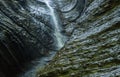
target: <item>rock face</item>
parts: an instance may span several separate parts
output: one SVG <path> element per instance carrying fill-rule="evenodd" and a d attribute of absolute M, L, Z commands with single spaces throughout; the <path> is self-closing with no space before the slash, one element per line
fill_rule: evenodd
<path fill-rule="evenodd" d="M 0 77 L 10 77 L 8 76 L 14 77 L 18 72 L 19 71 L 24 71 L 23 69 L 23 65 L 28 62 L 36 58 L 41 57 L 47 54 L 48 56 L 48 52 L 51 51 L 56 50 L 55 36 L 54 34 L 55 30 L 54 28 L 52 18 L 51 20 L 50 10 L 43 0 L 0 0 Z M 72 31 L 73 31 L 76 24 L 75 22 L 80 16 L 82 11 L 85 4 L 85 0 L 54 0 L 52 4 L 51 5 L 59 16 L 59 17 L 61 20 L 58 19 L 60 25 L 63 25 L 62 28 L 66 28 L 61 32 L 61 34 L 66 33 L 69 37 L 72 33 Z"/>
<path fill-rule="evenodd" d="M 40 71 L 38 72 L 37 77 L 119 77 L 120 75 L 120 63 L 119 65 L 120 59 L 120 0 L 88 0 L 84 12 L 80 17 L 75 18 L 75 19 L 74 22 L 71 21 L 74 17 L 70 19 L 70 21 L 68 19 L 70 25 L 66 27 L 66 31 L 68 28 L 74 26 L 73 29 L 70 28 L 71 32 L 71 36 L 69 40 L 63 48 L 59 51 L 51 62 L 44 68 Z M 61 10 L 65 12 L 70 10 L 74 7 L 71 6 L 70 8 L 66 9 L 62 8 Z M 65 0 L 68 1 L 77 1 L 75 0 Z M 69 19 L 69 17 L 68 15 L 64 15 L 67 16 L 65 17 Z M 63 0 L 59 0 L 61 1 Z"/>
<path fill-rule="evenodd" d="M 40 57 L 46 54 L 50 51 L 55 49 L 53 35 L 53 26 L 51 26 L 50 21 L 50 15 L 46 14 L 48 12 L 43 13 L 41 12 L 37 9 L 36 8 L 37 7 L 38 7 L 38 4 L 45 7 L 45 6 L 46 5 L 41 2 L 40 1 L 37 5 L 34 0 L 0 0 L 0 77 L 3 77 L 1 76 L 5 75 L 5 77 L 14 77 L 14 73 L 15 75 L 19 70 L 23 71 L 22 68 L 24 63 L 29 62 L 29 61 L 38 57 Z M 36 7 L 34 9 L 34 6 L 36 6 Z M 38 15 L 39 13 L 39 17 Z"/>
<path fill-rule="evenodd" d="M 39 71 L 38 72 L 37 77 L 115 77 L 120 76 L 120 63 L 119 65 L 120 59 L 120 0 L 51 0 L 54 2 L 50 5 L 56 10 L 61 20 L 58 20 L 60 25 L 63 25 L 64 30 L 60 33 L 65 33 L 69 38 L 69 39 L 65 45 L 56 55 L 53 59 L 43 70 Z M 20 71 L 25 71 L 22 69 L 24 64 L 36 58 L 41 57 L 45 55 L 50 51 L 56 50 L 54 31 L 54 27 L 52 22 L 51 20 L 50 11 L 48 7 L 46 5 L 43 0 L 0 0 L 0 77 L 16 77 L 16 74 Z"/>

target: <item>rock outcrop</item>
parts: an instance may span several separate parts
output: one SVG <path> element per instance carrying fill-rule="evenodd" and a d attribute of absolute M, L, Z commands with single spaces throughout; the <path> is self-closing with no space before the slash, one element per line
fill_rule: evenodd
<path fill-rule="evenodd" d="M 17 74 L 18 71 L 24 71 L 22 68 L 24 64 L 32 60 L 33 59 L 43 56 L 49 52 L 50 51 L 55 49 L 53 35 L 53 28 L 48 20 L 50 20 L 50 15 L 43 13 L 39 12 L 39 9 L 36 9 L 37 5 L 41 5 L 42 7 L 44 3 L 40 2 L 37 4 L 37 2 L 33 0 L 0 0 L 0 77 L 3 77 L 1 76 L 5 75 L 5 77 L 14 77 L 14 74 Z M 35 4 L 32 3 L 34 2 Z M 35 8 L 33 7 L 36 6 Z M 39 13 L 39 17 L 38 15 Z"/>
<path fill-rule="evenodd" d="M 120 59 L 120 0 L 88 0 L 84 12 L 80 17 L 76 18 L 75 18 L 74 22 L 70 21 L 68 23 L 75 27 L 74 28 L 69 30 L 72 30 L 71 36 L 69 40 L 66 44 L 56 55 L 51 62 L 40 71 L 38 71 L 37 77 L 119 77 L 120 75 L 120 63 L 119 65 Z M 62 11 L 68 11 L 71 9 L 65 10 L 63 7 Z M 65 0 L 68 1 L 77 1 L 75 0 Z M 71 26 L 70 25 L 67 27 L 69 28 Z"/>

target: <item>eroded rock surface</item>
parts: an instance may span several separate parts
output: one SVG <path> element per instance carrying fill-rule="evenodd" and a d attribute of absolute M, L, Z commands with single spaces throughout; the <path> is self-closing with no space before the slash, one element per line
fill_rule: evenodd
<path fill-rule="evenodd" d="M 64 47 L 59 51 L 51 62 L 44 68 L 40 71 L 38 72 L 37 77 L 119 77 L 120 75 L 120 63 L 119 65 L 120 59 L 120 1 L 118 0 L 88 0 L 87 5 L 83 14 L 78 18 L 76 20 L 74 23 L 75 29 L 74 27 L 71 37 L 70 38 L 70 39 Z M 61 9 L 64 11 L 68 11 L 71 9 L 66 10 L 63 8 Z M 73 23 L 69 23 L 72 24 L 74 24 Z M 68 0 L 70 1 L 72 0 Z"/>
<path fill-rule="evenodd" d="M 8 76 L 14 77 L 20 71 L 25 71 L 23 68 L 24 64 L 30 61 L 39 57 L 45 56 L 47 53 L 47 56 L 49 52 L 52 51 L 56 50 L 56 46 L 57 46 L 55 41 L 54 27 L 50 12 L 50 10 L 43 0 L 0 0 L 0 77 L 10 77 Z M 72 33 L 74 29 L 76 24 L 75 22 L 80 16 L 82 12 L 85 5 L 85 0 L 53 0 L 55 1 L 51 1 L 50 5 L 55 11 L 56 15 L 58 15 L 58 22 L 64 29 L 60 32 L 64 35 L 70 36 Z M 42 62 L 45 63 L 47 62 Z"/>
<path fill-rule="evenodd" d="M 40 57 L 46 54 L 50 51 L 55 49 L 53 45 L 54 41 L 53 33 L 53 29 L 50 23 L 50 16 L 45 14 L 45 13 L 43 14 L 37 10 L 36 9 L 35 4 L 31 4 L 36 1 L 32 0 L 0 0 L 0 71 L 7 77 L 12 76 L 10 77 L 14 77 L 13 75 L 17 73 L 19 70 L 24 71 L 22 68 L 23 64 L 28 62 L 35 58 Z M 38 4 L 42 6 L 43 3 L 42 2 Z M 39 16 L 37 15 L 39 12 Z M 45 7 L 45 4 L 44 5 Z"/>

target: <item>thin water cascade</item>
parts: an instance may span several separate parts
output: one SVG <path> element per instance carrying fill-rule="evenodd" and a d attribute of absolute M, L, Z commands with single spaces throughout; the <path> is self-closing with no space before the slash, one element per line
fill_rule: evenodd
<path fill-rule="evenodd" d="M 49 9 L 46 9 L 50 11 L 46 14 L 49 14 L 52 20 L 52 22 L 50 22 L 54 27 L 54 35 L 55 45 L 57 46 L 56 49 L 57 50 L 61 49 L 63 47 L 66 40 L 66 38 L 63 34 L 62 36 L 61 30 L 62 32 L 62 27 L 59 20 L 60 19 L 55 9 L 51 6 L 50 7 L 51 2 L 53 5 L 52 0 L 45 0 L 41 1 L 43 0 L 39 0 L 37 1 L 44 2 L 45 6 Z M 45 65 L 49 63 L 49 60 L 50 62 L 56 53 L 56 51 L 52 50 L 54 51 L 50 51 L 49 54 L 49 55 L 41 57 L 37 59 L 32 61 L 30 64 L 31 64 L 30 69 L 26 71 L 22 74 L 21 74 L 17 77 L 36 77 L 36 73 L 39 67 L 39 69 L 40 69 L 45 66 Z M 38 7 L 35 7 L 36 10 L 35 13 L 38 14 L 40 13 L 36 12 L 38 11 L 36 8 Z"/>
<path fill-rule="evenodd" d="M 44 0 L 45 3 L 48 8 L 49 8 L 51 17 L 53 21 L 55 29 L 54 31 L 54 35 L 55 35 L 58 49 L 62 48 L 64 44 L 64 39 L 63 41 L 64 37 L 61 33 L 61 25 L 57 22 L 59 22 L 57 16 L 53 7 L 51 6 L 50 5 L 51 0 Z"/>

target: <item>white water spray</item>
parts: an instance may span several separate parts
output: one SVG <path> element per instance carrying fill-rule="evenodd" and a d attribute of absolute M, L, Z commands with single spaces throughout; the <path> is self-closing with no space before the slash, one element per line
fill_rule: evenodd
<path fill-rule="evenodd" d="M 55 30 L 54 34 L 56 38 L 57 42 L 57 45 L 58 49 L 62 48 L 64 44 L 64 39 L 63 41 L 64 37 L 61 33 L 61 25 L 59 25 L 57 16 L 53 7 L 50 6 L 50 2 L 52 1 L 48 0 L 44 0 L 45 4 L 46 4 L 50 11 L 50 14 L 52 18 L 54 24 Z"/>

